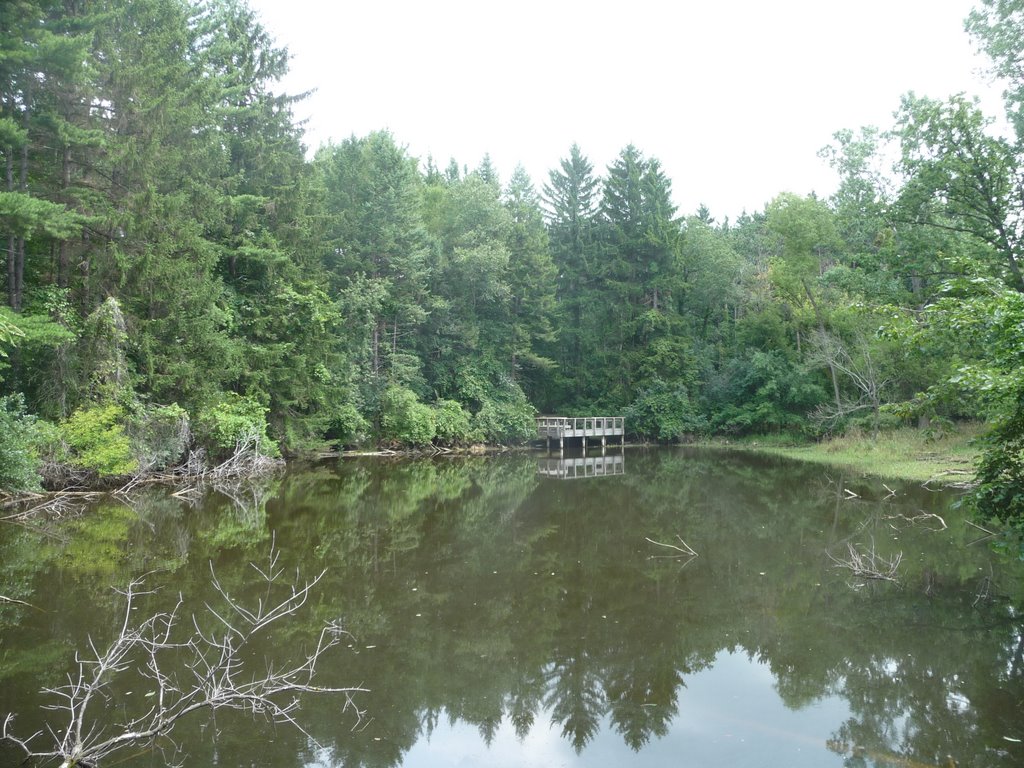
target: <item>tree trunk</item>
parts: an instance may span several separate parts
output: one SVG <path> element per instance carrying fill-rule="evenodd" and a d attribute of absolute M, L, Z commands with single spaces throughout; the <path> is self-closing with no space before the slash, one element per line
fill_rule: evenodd
<path fill-rule="evenodd" d="M 379 321 L 375 323 L 373 330 L 372 343 L 372 372 L 374 376 L 379 375 L 380 367 L 380 356 L 379 352 L 381 324 Z"/>
<path fill-rule="evenodd" d="M 17 312 L 21 312 L 24 286 L 25 243 L 26 242 L 24 236 L 17 239 L 17 249 L 15 261 L 14 280 L 14 287 L 13 300 L 11 304 L 12 309 Z"/>
<path fill-rule="evenodd" d="M 9 235 L 7 247 L 7 274 L 8 304 L 12 309 L 16 309 L 16 281 L 15 277 L 16 271 L 15 267 L 16 255 L 16 239 L 13 235 Z"/>
<path fill-rule="evenodd" d="M 59 244 L 58 251 L 57 284 L 59 288 L 67 288 L 69 284 L 69 243 L 66 239 L 62 239 Z M 71 178 L 71 152 L 70 145 L 65 144 L 62 153 L 62 173 L 61 177 L 62 191 L 62 198 L 65 204 L 70 204 L 69 193 Z"/>
<path fill-rule="evenodd" d="M 814 311 L 820 333 L 824 336 L 826 332 L 824 321 L 820 308 L 811 291 L 805 279 L 803 285 L 805 292 Z M 832 382 L 836 407 L 838 412 L 842 410 L 841 397 L 836 369 L 833 362 L 829 360 L 828 365 Z"/>
<path fill-rule="evenodd" d="M 8 303 L 11 308 L 15 308 L 15 265 L 16 239 L 13 233 L 8 235 L 6 254 Z M 8 146 L 5 152 L 5 167 L 6 191 L 14 192 L 13 156 L 14 147 Z"/>

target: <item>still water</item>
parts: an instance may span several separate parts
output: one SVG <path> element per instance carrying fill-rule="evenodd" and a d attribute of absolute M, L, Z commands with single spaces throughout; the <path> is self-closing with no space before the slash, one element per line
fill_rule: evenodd
<path fill-rule="evenodd" d="M 0 718 L 14 710 L 19 733 L 28 734 L 48 723 L 42 687 L 60 685 L 90 636 L 102 646 L 121 618 L 117 587 L 144 573 L 159 593 L 147 596 L 139 611 L 167 609 L 180 597 L 190 612 L 215 601 L 211 570 L 228 592 L 242 600 L 258 598 L 256 569 L 274 548 L 286 572 L 326 573 L 302 613 L 278 625 L 258 655 L 283 663 L 314 639 L 325 621 L 341 622 L 349 635 L 321 661 L 319 683 L 366 687 L 356 698 L 362 718 L 330 695 L 306 697 L 296 715 L 309 734 L 235 712 L 199 713 L 179 726 L 163 751 L 125 750 L 107 762 L 127 767 L 165 765 L 171 752 L 186 766 L 411 766 L 1000 766 L 1024 765 L 1024 564 L 991 546 L 951 508 L 955 495 L 761 457 L 694 449 L 635 451 L 564 462 L 531 455 L 423 460 L 342 459 L 294 468 L 268 481 L 180 499 L 159 488 L 136 494 L 130 504 L 112 500 L 46 525 L 0 524 L 0 594 L 29 604 L 0 604 Z M 146 681 L 128 672 L 96 714 L 109 725 L 153 701 Z M 849 560 L 854 553 L 898 566 L 894 582 L 859 578 L 835 560 Z M 18 754 L 0 749 L 0 765 L 15 764 Z"/>

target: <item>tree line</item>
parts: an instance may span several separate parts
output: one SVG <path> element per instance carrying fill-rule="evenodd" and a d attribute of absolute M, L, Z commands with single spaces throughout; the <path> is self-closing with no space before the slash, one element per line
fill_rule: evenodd
<path fill-rule="evenodd" d="M 782 193 L 759 211 L 719 222 L 706 207 L 684 215 L 672 204 L 672 184 L 657 159 L 627 145 L 602 174 L 576 145 L 538 186 L 521 169 L 502 181 L 487 156 L 475 168 L 414 157 L 385 131 L 326 145 L 307 160 L 293 106 L 302 96 L 279 92 L 289 58 L 242 0 L 15 0 L 0 7 L 0 151 L 4 164 L 0 233 L 6 254 L 6 307 L 1 313 L 0 487 L 11 490 L 39 485 L 39 469 L 71 466 L 104 476 L 172 466 L 198 451 L 212 462 L 255 440 L 263 451 L 296 453 L 328 445 L 512 443 L 532 435 L 534 412 L 623 413 L 638 436 L 672 442 L 692 435 L 788 432 L 817 436 L 854 426 L 872 432 L 912 420 L 936 430 L 959 418 L 987 418 L 992 425 L 979 468 L 981 503 L 1007 517 L 1024 517 L 1024 277 L 1024 77 L 1018 0 L 982 0 L 966 27 L 1004 81 L 1010 130 L 1001 135 L 972 99 L 904 96 L 892 127 L 839 131 L 821 154 L 842 180 L 831 198 Z"/>

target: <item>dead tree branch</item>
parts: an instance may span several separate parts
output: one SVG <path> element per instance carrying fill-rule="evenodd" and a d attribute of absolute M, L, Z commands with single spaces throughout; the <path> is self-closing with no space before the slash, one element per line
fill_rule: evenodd
<path fill-rule="evenodd" d="M 898 583 L 896 574 L 902 558 L 902 551 L 888 559 L 876 553 L 873 542 L 870 548 L 862 553 L 854 543 L 847 543 L 848 553 L 846 557 L 837 557 L 830 552 L 825 551 L 829 558 L 835 563 L 836 567 L 848 569 L 857 577 L 866 579 L 881 580 Z"/>
<path fill-rule="evenodd" d="M 668 555 L 668 557 L 697 557 L 698 555 L 678 534 L 676 537 L 682 546 L 659 542 L 647 537 L 644 538 L 649 542 L 658 546 L 665 547 L 675 550 L 681 554 L 677 555 Z"/>
<path fill-rule="evenodd" d="M 0 737 L 20 748 L 29 759 L 60 760 L 62 768 L 97 766 L 116 751 L 131 745 L 148 746 L 168 738 L 178 721 L 199 710 L 236 709 L 291 725 L 316 742 L 295 718 L 300 694 L 340 694 L 343 710 L 354 709 L 358 718 L 362 716 L 352 697 L 365 689 L 358 687 L 325 687 L 314 684 L 318 661 L 347 634 L 335 621 L 323 625 L 312 649 L 294 663 L 255 669 L 251 643 L 273 625 L 298 613 L 325 572 L 302 583 L 297 572 L 289 582 L 278 564 L 279 553 L 272 544 L 268 566 L 253 566 L 267 585 L 265 596 L 249 607 L 231 596 L 211 567 L 213 584 L 224 605 L 205 605 L 205 612 L 184 616 L 181 595 L 171 610 L 157 612 L 138 623 L 135 618 L 140 598 L 154 593 L 143 588 L 149 573 L 118 592 L 124 597 L 124 610 L 117 636 L 106 648 L 98 648 L 90 638 L 88 652 L 76 655 L 77 669 L 63 686 L 43 690 L 56 700 L 47 708 L 57 713 L 60 722 L 47 725 L 51 744 L 38 747 L 43 731 L 22 739 L 13 733 L 14 714 L 6 715 Z M 116 696 L 114 681 L 128 670 L 149 679 L 153 688 L 148 711 L 135 713 L 126 706 L 110 707 L 108 702 Z M 115 724 L 104 721 L 115 711 L 124 711 L 123 720 Z"/>

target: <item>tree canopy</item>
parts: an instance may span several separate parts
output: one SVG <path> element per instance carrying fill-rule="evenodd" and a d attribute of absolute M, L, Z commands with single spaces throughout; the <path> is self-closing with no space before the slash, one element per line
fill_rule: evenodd
<path fill-rule="evenodd" d="M 60 458 L 58 448 L 121 429 L 125 454 L 91 470 L 144 466 L 141 434 L 172 412 L 188 423 L 190 445 L 217 454 L 243 434 L 260 434 L 285 453 L 372 443 L 420 447 L 528 439 L 535 412 L 625 413 L 636 436 L 664 441 L 706 434 L 796 433 L 816 437 L 848 428 L 978 417 L 993 424 L 981 465 L 979 502 L 991 514 L 1024 519 L 1019 431 L 1024 405 L 1019 297 L 1024 290 L 1024 156 L 1021 2 L 982 0 L 965 26 L 1005 84 L 1009 137 L 969 98 L 904 97 L 892 127 L 839 130 L 822 155 L 841 176 L 832 198 L 782 192 L 762 210 L 719 223 L 708 209 L 680 213 L 673 204 L 673 184 L 657 159 L 630 144 L 601 172 L 575 144 L 539 187 L 521 168 L 504 181 L 487 155 L 473 169 L 452 158 L 443 171 L 385 130 L 328 144 L 308 159 L 293 108 L 302 95 L 281 92 L 289 58 L 242 0 L 86 0 L 18 0 L 0 6 L 0 151 L 6 171 L 0 194 L 0 242 L 5 247 L 5 307 L 0 314 L 0 384 L 7 438 L 23 447 L 0 473 L 10 488 L 32 486 L 31 457 Z"/>

